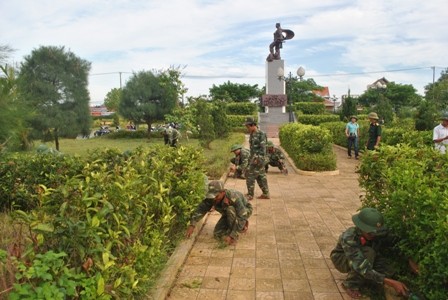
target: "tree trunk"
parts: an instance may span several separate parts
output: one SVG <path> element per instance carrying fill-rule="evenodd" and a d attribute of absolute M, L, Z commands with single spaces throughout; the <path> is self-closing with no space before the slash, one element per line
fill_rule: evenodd
<path fill-rule="evenodd" d="M 59 151 L 59 141 L 58 130 L 56 127 L 54 130 L 54 137 L 56 150 Z"/>
<path fill-rule="evenodd" d="M 151 126 L 152 122 L 150 120 L 146 120 L 147 127 L 148 127 L 147 132 L 148 140 L 150 137 L 151 130 Z"/>

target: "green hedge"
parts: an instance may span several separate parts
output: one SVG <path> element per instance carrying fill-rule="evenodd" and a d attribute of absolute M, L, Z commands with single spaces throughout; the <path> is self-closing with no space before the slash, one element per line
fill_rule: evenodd
<path fill-rule="evenodd" d="M 295 104 L 295 110 L 297 111 L 301 111 L 303 114 L 308 115 L 315 115 L 324 114 L 326 110 L 323 102 L 298 102 L 296 103 Z"/>
<path fill-rule="evenodd" d="M 298 114 L 297 117 L 298 122 L 304 124 L 313 125 L 317 126 L 323 123 L 328 122 L 333 122 L 338 121 L 340 120 L 338 115 L 334 115 L 330 114 L 326 115 L 308 115 Z"/>
<path fill-rule="evenodd" d="M 366 153 L 359 168 L 361 187 L 365 189 L 367 195 L 361 200 L 364 207 L 377 207 L 384 215 L 386 224 L 402 240 L 399 244 L 399 250 L 405 259 L 409 257 L 418 263 L 420 271 L 419 276 L 411 276 L 405 272 L 401 274 L 409 282 L 431 300 L 446 299 L 448 292 L 448 193 L 447 185 L 448 177 L 448 162 L 447 155 L 442 155 L 430 148 L 422 148 L 418 149 L 405 145 L 399 147 L 383 146 L 377 151 Z M 402 265 L 406 266 L 405 260 Z"/>
<path fill-rule="evenodd" d="M 229 127 L 232 128 L 241 128 L 245 129 L 244 125 L 243 125 L 246 120 L 247 117 L 252 117 L 257 122 L 258 120 L 256 115 L 227 115 L 227 122 L 229 123 Z"/>
<path fill-rule="evenodd" d="M 252 115 L 256 114 L 257 110 L 257 106 L 255 103 L 245 102 L 232 102 L 227 104 L 226 108 L 228 116 L 229 115 Z"/>
<path fill-rule="evenodd" d="M 145 150 L 139 149 L 124 153 L 112 149 L 93 153 L 85 160 L 75 156 L 69 166 L 76 166 L 77 171 L 67 167 L 68 163 L 56 161 L 50 156 L 36 156 L 32 159 L 28 156 L 7 159 L 0 164 L 2 171 L 5 167 L 11 177 L 25 178 L 23 172 L 29 177 L 28 186 L 23 185 L 27 193 L 27 200 L 37 204 L 37 209 L 26 212 L 22 210 L 15 211 L 13 215 L 16 222 L 22 223 L 25 227 L 21 234 L 28 234 L 30 243 L 20 259 L 27 262 L 42 259 L 39 255 L 54 251 L 72 273 L 79 274 L 78 281 L 74 277 L 69 290 L 65 291 L 63 299 L 70 295 L 86 292 L 93 285 L 96 299 L 128 299 L 145 294 L 158 275 L 185 229 L 191 212 L 205 194 L 205 183 L 204 172 L 199 166 L 203 165 L 203 155 L 191 147 L 168 148 L 161 145 Z M 12 293 L 21 293 L 21 297 L 35 295 L 36 290 L 46 287 L 48 277 L 30 279 L 33 288 L 25 290 L 25 286 L 17 286 Z M 60 282 L 65 274 L 53 274 L 52 282 Z M 22 265 L 16 276 L 26 276 L 26 265 Z M 47 173 L 56 175 L 54 183 L 42 173 Z M 30 165 L 24 160 L 32 160 L 32 168 L 26 172 L 25 165 Z M 3 192 L 12 187 L 0 182 Z M 83 273 L 88 275 L 90 282 L 86 283 Z M 54 162 L 51 169 L 46 166 L 50 162 Z M 14 165 L 24 168 L 10 168 Z M 54 260 L 56 255 L 50 255 Z"/>
<path fill-rule="evenodd" d="M 327 171 L 336 170 L 336 157 L 332 149 L 332 136 L 328 130 L 316 126 L 299 124 L 297 123 L 292 123 L 284 125 L 280 128 L 279 137 L 282 146 L 294 162 L 297 168 L 308 171 Z"/>

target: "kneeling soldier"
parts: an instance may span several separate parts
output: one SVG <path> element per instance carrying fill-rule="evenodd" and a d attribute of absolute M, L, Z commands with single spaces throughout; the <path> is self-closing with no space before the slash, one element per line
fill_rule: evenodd
<path fill-rule="evenodd" d="M 383 217 L 381 213 L 373 208 L 363 208 L 360 212 L 352 217 L 355 227 L 351 227 L 342 233 L 335 248 L 331 252 L 330 257 L 336 269 L 342 273 L 348 273 L 348 276 L 342 284 L 342 286 L 350 297 L 358 299 L 362 296 L 360 290 L 366 283 L 373 283 L 380 287 L 387 285 L 395 289 L 396 293 L 406 296 L 408 291 L 406 285 L 399 281 L 390 278 L 393 272 L 388 266 L 384 257 L 381 256 L 381 250 L 384 250 L 387 245 L 393 246 L 393 240 L 383 225 Z"/>
<path fill-rule="evenodd" d="M 190 237 L 194 231 L 195 225 L 203 216 L 213 208 L 222 215 L 215 227 L 214 232 L 214 237 L 219 240 L 223 239 L 226 244 L 230 245 L 234 245 L 238 239 L 239 233 L 247 232 L 249 223 L 248 220 L 252 213 L 253 207 L 247 200 L 242 193 L 235 190 L 225 189 L 222 181 L 215 180 L 208 183 L 208 191 L 206 197 L 198 206 L 192 216 L 189 227 L 187 229 L 186 236 Z"/>
<path fill-rule="evenodd" d="M 286 175 L 288 174 L 288 171 L 285 165 L 284 160 L 285 159 L 284 155 L 282 151 L 276 147 L 274 145 L 272 141 L 268 141 L 267 144 L 267 151 L 268 161 L 265 166 L 265 171 L 267 172 L 269 168 L 269 166 L 273 166 L 278 167 L 281 172 Z"/>
<path fill-rule="evenodd" d="M 240 178 L 245 179 L 246 177 L 246 173 L 248 168 L 249 162 L 250 153 L 249 149 L 243 148 L 243 146 L 238 144 L 236 144 L 231 146 L 231 151 L 236 155 L 230 160 L 232 164 L 233 164 L 230 169 L 230 172 L 233 172 L 235 178 Z"/>

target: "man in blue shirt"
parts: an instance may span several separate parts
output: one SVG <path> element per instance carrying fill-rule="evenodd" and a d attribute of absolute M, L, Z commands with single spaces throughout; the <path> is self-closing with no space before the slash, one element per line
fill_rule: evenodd
<path fill-rule="evenodd" d="M 355 159 L 358 159 L 359 151 L 359 145 L 358 141 L 359 137 L 359 125 L 356 120 L 358 120 L 356 116 L 352 116 L 351 115 L 350 120 L 346 125 L 345 133 L 347 138 L 348 146 L 347 145 L 348 153 L 348 158 L 352 158 L 351 152 L 352 146 L 353 146 L 355 154 Z"/>

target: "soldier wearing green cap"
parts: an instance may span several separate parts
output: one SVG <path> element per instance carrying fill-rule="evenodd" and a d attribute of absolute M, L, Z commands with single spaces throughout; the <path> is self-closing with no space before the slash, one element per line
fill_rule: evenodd
<path fill-rule="evenodd" d="M 370 120 L 370 125 L 368 133 L 368 139 L 366 143 L 366 148 L 369 150 L 375 150 L 379 145 L 381 140 L 382 130 L 381 126 L 378 122 L 379 118 L 377 114 L 378 113 L 372 112 L 368 114 L 369 122 Z"/>
<path fill-rule="evenodd" d="M 239 233 L 245 233 L 248 229 L 249 222 L 248 220 L 252 213 L 253 209 L 251 205 L 241 192 L 230 189 L 225 189 L 223 181 L 217 180 L 209 181 L 208 190 L 205 198 L 198 206 L 191 217 L 190 224 L 185 235 L 190 238 L 197 222 L 208 212 L 213 208 L 222 215 L 215 227 L 214 232 L 214 237 L 219 240 L 223 240 L 227 245 L 234 245 L 238 239 Z"/>
<path fill-rule="evenodd" d="M 256 123 L 254 119 L 249 116 L 244 124 L 250 135 L 249 141 L 250 147 L 249 169 L 248 170 L 246 183 L 248 191 L 247 197 L 250 201 L 254 198 L 255 182 L 256 181 L 263 193 L 257 199 L 270 199 L 270 197 L 268 185 L 265 168 L 267 151 L 266 148 L 267 139 L 266 135 L 263 131 L 259 130 Z"/>
<path fill-rule="evenodd" d="M 230 160 L 232 164 L 233 164 L 230 169 L 230 172 L 233 173 L 235 178 L 240 178 L 245 179 L 249 163 L 250 151 L 239 144 L 234 144 L 231 148 L 231 152 L 232 152 L 236 155 Z"/>
<path fill-rule="evenodd" d="M 265 166 L 265 169 L 267 173 L 270 165 L 271 166 L 278 167 L 281 172 L 286 175 L 288 174 L 288 170 L 286 168 L 284 161 L 285 157 L 282 151 L 276 147 L 274 145 L 272 141 L 268 141 L 267 144 L 267 154 L 268 160 Z"/>
<path fill-rule="evenodd" d="M 355 226 L 349 228 L 339 236 L 337 245 L 331 252 L 330 257 L 337 270 L 343 273 L 348 273 L 347 278 L 343 281 L 342 286 L 352 298 L 359 299 L 362 295 L 360 290 L 367 283 L 371 283 L 375 284 L 379 287 L 385 285 L 391 286 L 399 295 L 407 295 L 408 289 L 404 283 L 390 278 L 393 272 L 388 266 L 384 257 L 381 256 L 381 252 L 387 245 L 392 246 L 396 241 L 385 228 L 382 214 L 377 210 L 373 208 L 363 208 L 359 213 L 352 216 L 352 220 Z"/>

